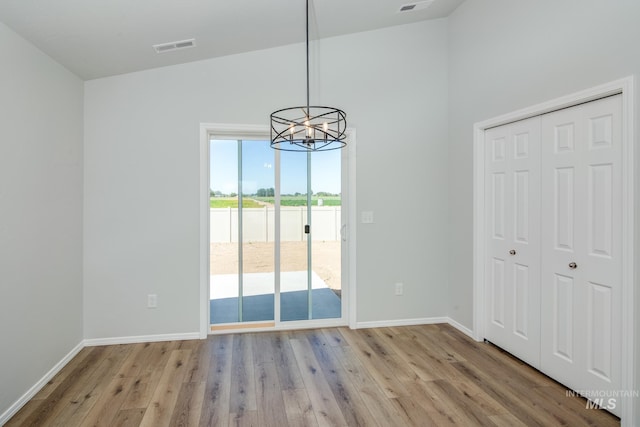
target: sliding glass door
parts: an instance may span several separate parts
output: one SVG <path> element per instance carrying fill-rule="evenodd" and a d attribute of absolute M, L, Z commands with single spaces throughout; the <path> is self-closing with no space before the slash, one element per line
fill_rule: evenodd
<path fill-rule="evenodd" d="M 265 321 L 274 321 L 274 243 L 275 239 L 273 222 L 275 207 L 263 196 L 274 193 L 274 153 L 266 141 L 212 140 L 210 144 L 210 249 L 211 258 L 210 271 L 210 315 L 212 324 Z"/>
<path fill-rule="evenodd" d="M 341 162 L 340 151 L 332 151 L 312 153 L 286 152 L 284 150 L 281 154 L 281 187 L 280 208 L 281 228 L 280 239 L 281 269 L 280 280 L 281 320 L 285 321 L 340 318 L 342 310 L 341 291 Z M 313 191 L 314 186 L 321 191 Z"/>
<path fill-rule="evenodd" d="M 281 322 L 301 321 L 316 319 L 340 319 L 342 315 L 341 255 L 342 200 L 341 193 L 341 151 L 313 153 L 282 152 L 271 149 L 268 141 L 232 140 L 211 139 L 210 144 L 210 319 L 211 325 L 230 325 L 255 321 L 257 327 L 275 326 Z"/>

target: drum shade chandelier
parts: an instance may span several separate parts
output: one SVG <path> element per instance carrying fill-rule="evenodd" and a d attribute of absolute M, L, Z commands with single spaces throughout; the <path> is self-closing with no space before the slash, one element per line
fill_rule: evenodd
<path fill-rule="evenodd" d="M 309 99 L 309 0 L 306 1 L 306 106 L 291 107 L 278 110 L 271 114 L 271 147 L 278 150 L 304 152 L 325 151 L 343 148 L 346 144 L 346 112 L 337 108 L 322 106 L 311 106 Z"/>

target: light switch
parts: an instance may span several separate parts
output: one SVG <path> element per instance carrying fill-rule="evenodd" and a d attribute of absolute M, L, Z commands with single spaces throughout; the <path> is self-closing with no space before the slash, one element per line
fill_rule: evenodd
<path fill-rule="evenodd" d="M 361 222 L 364 223 L 374 223 L 374 216 L 373 211 L 362 211 L 361 216 Z"/>

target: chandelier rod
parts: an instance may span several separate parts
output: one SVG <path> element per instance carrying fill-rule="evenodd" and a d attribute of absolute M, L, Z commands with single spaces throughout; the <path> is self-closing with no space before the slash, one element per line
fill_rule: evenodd
<path fill-rule="evenodd" d="M 324 106 L 311 106 L 310 99 L 310 26 L 311 0 L 305 0 L 305 33 L 306 63 L 306 104 L 299 106 L 280 109 L 271 114 L 271 147 L 278 150 L 289 151 L 324 151 L 342 148 L 346 146 L 346 115 L 344 111 L 337 108 Z"/>
<path fill-rule="evenodd" d="M 307 120 L 310 115 L 310 103 L 309 98 L 310 100 L 309 77 L 309 0 L 306 0 L 306 82 L 307 88 L 306 86 L 307 92 Z"/>

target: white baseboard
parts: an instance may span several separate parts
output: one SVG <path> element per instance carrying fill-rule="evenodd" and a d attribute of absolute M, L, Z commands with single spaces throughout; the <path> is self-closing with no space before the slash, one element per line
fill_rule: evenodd
<path fill-rule="evenodd" d="M 471 338 L 475 340 L 473 331 L 455 320 L 451 318 L 447 318 L 447 323 L 458 330 Z"/>
<path fill-rule="evenodd" d="M 393 320 L 374 321 L 364 322 L 356 322 L 356 329 L 372 328 L 387 327 L 406 326 L 419 325 L 431 324 L 444 323 L 448 323 L 449 318 L 445 317 L 434 317 L 430 318 L 401 319 Z"/>
<path fill-rule="evenodd" d="M 433 317 L 431 318 L 401 319 L 395 320 L 360 322 L 356 322 L 356 329 L 373 328 L 385 327 L 406 326 L 420 325 L 445 323 L 450 325 L 466 335 L 473 339 L 474 335 L 472 330 L 466 327 L 460 323 L 449 317 Z"/>
<path fill-rule="evenodd" d="M 82 341 L 77 345 L 66 355 L 23 395 L 3 413 L 0 416 L 0 426 L 4 425 L 7 422 L 31 399 L 74 357 L 84 348 L 84 342 Z"/>
<path fill-rule="evenodd" d="M 93 346 L 128 344 L 168 341 L 191 340 L 197 340 L 201 339 L 199 332 L 191 332 L 189 333 L 166 334 L 135 336 L 101 338 L 87 339 L 84 340 L 84 345 L 88 347 Z"/>

